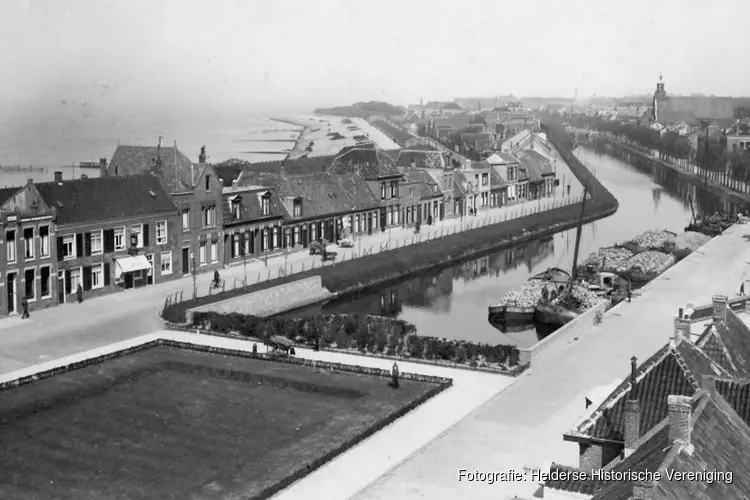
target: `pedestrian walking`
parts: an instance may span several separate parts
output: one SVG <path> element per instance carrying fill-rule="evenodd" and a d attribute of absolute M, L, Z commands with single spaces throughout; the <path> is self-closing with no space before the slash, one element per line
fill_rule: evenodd
<path fill-rule="evenodd" d="M 23 296 L 22 299 L 21 304 L 23 312 L 22 315 L 22 319 L 26 319 L 30 317 L 28 310 L 28 300 L 26 296 Z"/>
<path fill-rule="evenodd" d="M 739 294 L 741 296 L 745 296 L 744 280 L 741 284 Z"/>
<path fill-rule="evenodd" d="M 77 293 L 77 300 L 80 304 L 81 303 L 83 302 L 83 290 L 81 285 L 79 284 L 77 288 L 76 295 Z"/>
<path fill-rule="evenodd" d="M 630 304 L 631 300 L 631 288 L 629 285 L 627 288 L 627 300 Z"/>
<path fill-rule="evenodd" d="M 258 350 L 258 348 L 257 343 L 254 343 L 252 349 L 253 354 L 257 354 Z"/>

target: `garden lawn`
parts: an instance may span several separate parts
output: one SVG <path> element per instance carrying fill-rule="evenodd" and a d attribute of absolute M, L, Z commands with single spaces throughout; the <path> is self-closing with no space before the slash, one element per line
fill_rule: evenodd
<path fill-rule="evenodd" d="M 157 347 L 3 391 L 0 398 L 0 498 L 32 498 L 36 500 L 203 499 L 253 498 L 344 443 L 350 441 L 387 416 L 435 387 L 431 384 L 402 380 L 398 391 L 387 386 L 389 379 L 167 347 Z"/>

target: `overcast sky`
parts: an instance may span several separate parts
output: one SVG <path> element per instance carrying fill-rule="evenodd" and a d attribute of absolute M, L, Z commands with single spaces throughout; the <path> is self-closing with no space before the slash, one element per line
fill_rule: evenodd
<path fill-rule="evenodd" d="M 242 107 L 267 106 L 311 108 L 360 100 L 385 100 L 401 104 L 462 96 L 515 94 L 519 96 L 572 96 L 577 88 L 580 95 L 621 95 L 652 92 L 659 73 L 663 72 L 668 93 L 734 95 L 750 95 L 750 36 L 747 32 L 750 4 L 747 0 L 715 0 L 709 3 L 690 0 L 484 0 L 241 0 L 2 0 L 0 19 L 0 63 L 4 73 L 0 87 L 0 106 L 67 100 L 136 108 L 159 102 L 201 108 L 207 106 Z"/>

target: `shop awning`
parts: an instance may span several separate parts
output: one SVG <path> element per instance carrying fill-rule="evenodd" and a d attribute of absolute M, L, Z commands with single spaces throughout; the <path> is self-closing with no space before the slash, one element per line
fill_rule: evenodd
<path fill-rule="evenodd" d="M 116 259 L 115 278 L 118 279 L 124 273 L 150 269 L 151 265 L 145 255 L 135 255 Z"/>

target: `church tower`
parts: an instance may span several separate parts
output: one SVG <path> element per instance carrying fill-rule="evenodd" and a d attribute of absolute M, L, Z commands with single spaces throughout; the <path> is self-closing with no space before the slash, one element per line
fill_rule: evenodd
<path fill-rule="evenodd" d="M 659 120 L 659 109 L 664 106 L 667 100 L 667 95 L 665 91 L 665 86 L 662 75 L 660 73 L 653 99 L 652 108 L 653 119 L 655 122 Z"/>

